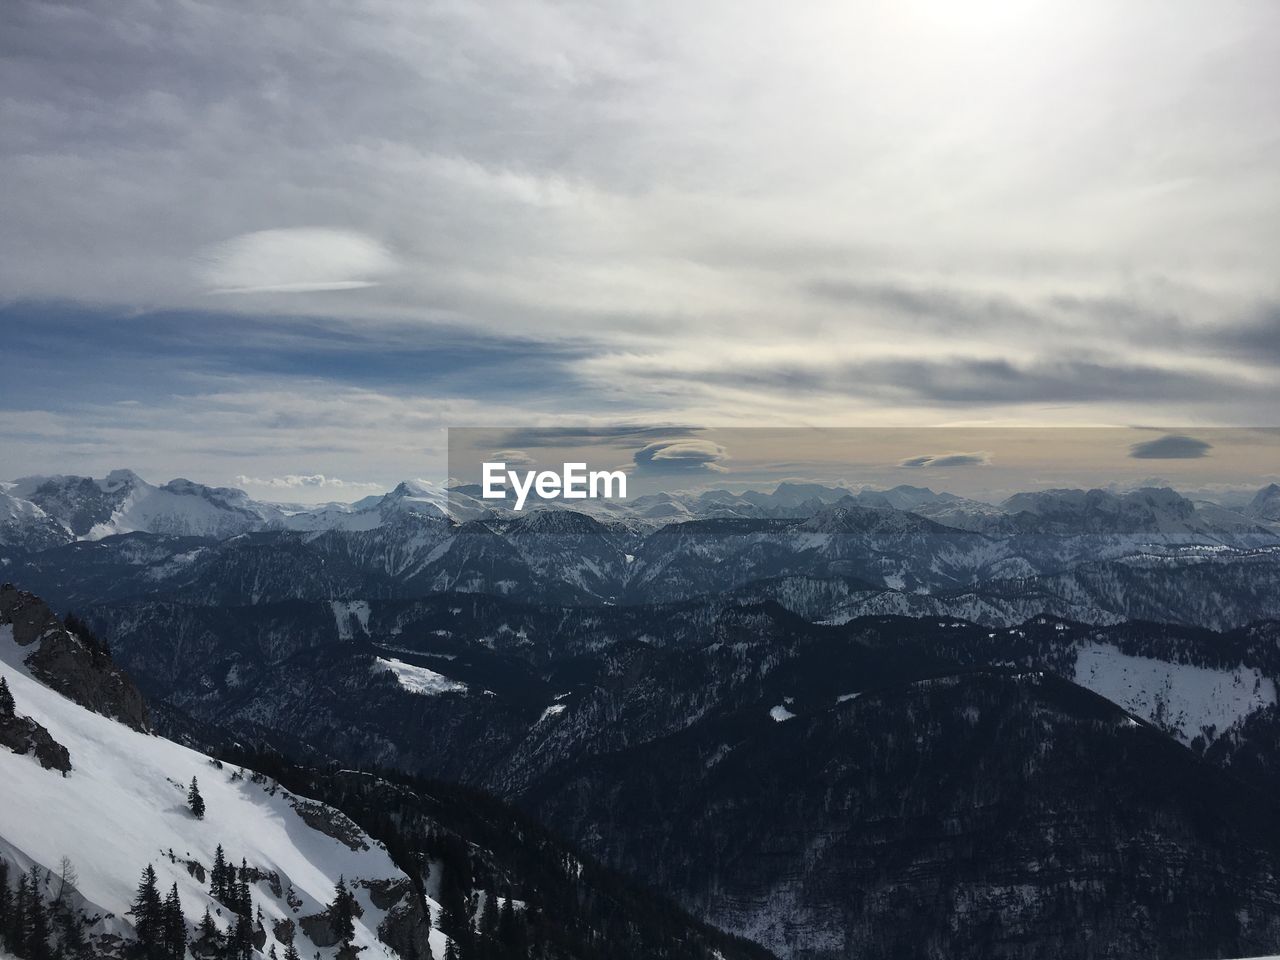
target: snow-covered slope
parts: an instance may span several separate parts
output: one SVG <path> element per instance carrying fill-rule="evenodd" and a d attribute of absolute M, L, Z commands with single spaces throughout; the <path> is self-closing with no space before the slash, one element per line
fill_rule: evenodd
<path fill-rule="evenodd" d="M 11 547 L 25 551 L 38 550 L 68 542 L 72 537 L 65 527 L 34 503 L 9 494 L 0 490 L 0 548 Z"/>
<path fill-rule="evenodd" d="M 1248 516 L 1265 523 L 1280 525 L 1280 484 L 1272 483 L 1258 491 L 1245 511 Z"/>
<path fill-rule="evenodd" d="M 71 769 L 65 777 L 56 770 L 43 768 L 33 757 L 0 749 L 0 856 L 25 869 L 33 863 L 55 872 L 62 857 L 70 857 L 79 875 L 78 889 L 92 912 L 107 915 L 95 932 L 130 935 L 126 916 L 142 867 L 154 865 L 162 892 L 177 883 L 186 919 L 193 927 L 208 907 L 225 930 L 231 912 L 211 899 L 205 877 L 220 843 L 236 865 L 243 857 L 259 879 L 251 884 L 254 906 L 262 911 L 268 936 L 283 919 L 298 925 L 298 950 L 304 957 L 334 958 L 337 948 L 308 942 L 306 918 L 323 912 L 341 875 L 353 889 L 364 914 L 356 919 L 354 943 L 366 958 L 396 956 L 378 937 L 378 928 L 402 903 L 387 905 L 389 889 L 401 889 L 407 902 L 410 885 L 383 848 L 337 810 L 288 793 L 260 775 L 214 762 L 209 757 L 159 737 L 141 733 L 71 702 L 32 678 L 22 661 L 28 651 L 12 641 L 13 626 L 0 627 L 0 671 L 11 689 L 18 713 L 43 726 L 70 753 Z M 186 805 L 187 787 L 195 776 L 207 806 L 204 820 L 196 820 Z M 433 954 L 442 956 L 446 943 L 443 933 L 431 932 Z"/>
<path fill-rule="evenodd" d="M 1148 720 L 1188 744 L 1198 736 L 1213 739 L 1257 710 L 1277 704 L 1276 684 L 1255 668 L 1240 666 L 1232 670 L 1216 669 L 1126 654 L 1109 644 L 1086 642 L 1077 651 L 1074 681 Z"/>

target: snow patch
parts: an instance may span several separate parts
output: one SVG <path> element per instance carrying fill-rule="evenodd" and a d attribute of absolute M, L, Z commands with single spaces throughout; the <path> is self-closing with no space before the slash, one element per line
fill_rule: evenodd
<path fill-rule="evenodd" d="M 797 716 L 782 703 L 771 708 L 768 715 L 776 722 L 784 722 Z"/>
<path fill-rule="evenodd" d="M 563 703 L 554 703 L 546 708 L 541 715 L 535 725 L 540 724 L 565 712 L 567 705 Z"/>
<path fill-rule="evenodd" d="M 373 666 L 374 672 L 392 672 L 402 687 L 411 693 L 430 696 L 456 692 L 466 692 L 467 686 L 463 683 L 452 680 L 441 674 L 427 668 L 414 665 L 396 659 L 377 657 Z"/>
<path fill-rule="evenodd" d="M 368 601 L 331 601 L 331 606 L 334 616 L 339 639 L 345 641 L 351 641 L 355 636 L 353 624 L 358 625 L 361 632 L 367 636 L 369 632 L 370 607 Z"/>
<path fill-rule="evenodd" d="M 1128 711 L 1153 723 L 1187 744 L 1201 733 L 1212 739 L 1257 710 L 1277 702 L 1275 683 L 1255 669 L 1241 665 L 1231 670 L 1221 670 L 1128 655 L 1112 645 L 1092 641 L 1080 647 L 1075 664 L 1075 682 L 1116 703 Z"/>

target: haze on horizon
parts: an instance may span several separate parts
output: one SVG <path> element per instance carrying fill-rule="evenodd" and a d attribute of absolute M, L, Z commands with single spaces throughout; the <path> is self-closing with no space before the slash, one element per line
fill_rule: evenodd
<path fill-rule="evenodd" d="M 479 425 L 864 426 L 1144 425 L 1191 434 L 1215 427 L 1273 425 L 1280 402 L 1280 7 L 1270 2 L 988 2 L 613 4 L 359 2 L 301 12 L 295 5 L 154 4 L 125 0 L 102 7 L 17 0 L 0 9 L 0 344 L 0 478 L 51 472 L 99 475 L 126 464 L 149 477 L 236 483 L 265 499 L 286 477 L 326 477 L 303 494 L 324 501 L 416 476 L 445 479 L 446 428 Z"/>

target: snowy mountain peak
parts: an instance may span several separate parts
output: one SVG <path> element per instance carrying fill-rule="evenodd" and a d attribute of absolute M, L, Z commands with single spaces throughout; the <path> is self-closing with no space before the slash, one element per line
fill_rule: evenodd
<path fill-rule="evenodd" d="M 1259 490 L 1252 500 L 1247 510 L 1248 514 L 1253 517 L 1268 521 L 1280 522 L 1280 483 L 1272 483 Z"/>
<path fill-rule="evenodd" d="M 103 480 L 97 481 L 100 487 L 106 492 L 112 492 L 124 489 L 131 489 L 150 486 L 131 469 L 117 469 L 109 472 Z"/>

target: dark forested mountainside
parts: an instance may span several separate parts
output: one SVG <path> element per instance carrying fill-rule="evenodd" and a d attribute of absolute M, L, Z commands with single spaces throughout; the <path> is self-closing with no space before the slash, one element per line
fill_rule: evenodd
<path fill-rule="evenodd" d="M 1274 834 L 1275 795 L 1241 784 L 1100 697 L 1041 672 L 982 671 L 887 688 L 750 732 L 728 723 L 700 724 L 680 734 L 556 771 L 526 793 L 525 805 L 608 861 L 657 881 L 713 922 L 794 957 L 1092 956 L 1097 958 L 1243 956 L 1267 952 L 1280 940 L 1280 847 Z"/>
<path fill-rule="evenodd" d="M 1187 958 L 1260 949 L 1277 942 L 1276 862 L 1266 823 L 1273 815 L 1268 747 L 1280 665 L 1274 624 L 1226 632 L 1138 623 L 1096 627 L 1043 616 L 1001 631 L 955 619 L 874 617 L 837 625 L 812 624 L 774 603 L 695 601 L 659 607 L 559 608 L 466 594 L 355 605 L 296 602 L 230 610 L 173 603 L 121 603 L 95 609 L 92 621 L 149 688 L 195 719 L 295 755 L 413 771 L 493 789 L 639 882 L 657 885 L 709 921 L 793 957 L 892 956 L 909 940 L 939 955 L 1090 951 L 1097 957 L 1130 956 L 1138 943 L 1155 944 L 1158 956 Z"/>

